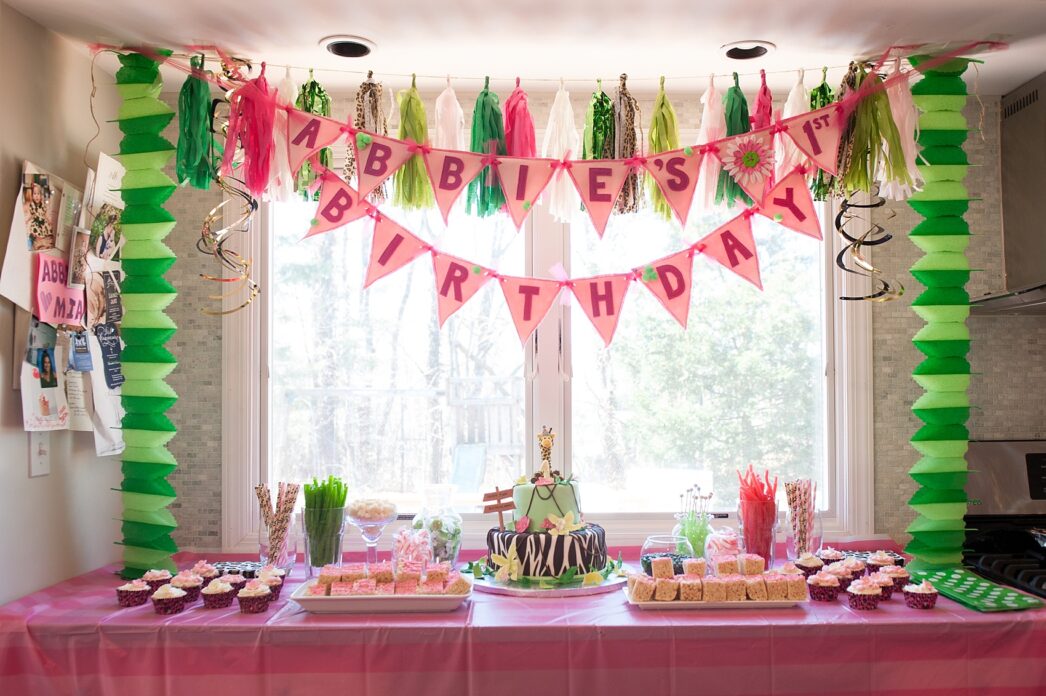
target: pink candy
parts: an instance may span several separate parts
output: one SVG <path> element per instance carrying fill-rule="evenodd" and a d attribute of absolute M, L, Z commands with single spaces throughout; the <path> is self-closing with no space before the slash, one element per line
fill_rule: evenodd
<path fill-rule="evenodd" d="M 393 553 L 398 562 L 409 561 L 424 563 L 432 558 L 432 547 L 429 533 L 427 529 L 415 530 L 406 528 L 399 531 L 394 538 Z"/>

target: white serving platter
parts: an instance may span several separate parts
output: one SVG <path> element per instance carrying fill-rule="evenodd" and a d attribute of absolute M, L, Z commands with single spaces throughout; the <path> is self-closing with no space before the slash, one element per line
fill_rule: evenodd
<path fill-rule="evenodd" d="M 368 595 L 346 596 L 310 596 L 305 593 L 314 580 L 299 586 L 290 597 L 306 611 L 312 613 L 342 613 L 365 614 L 392 613 L 430 613 L 454 611 L 470 598 L 471 593 L 462 595 Z"/>
<path fill-rule="evenodd" d="M 786 608 L 808 605 L 809 600 L 776 600 L 758 601 L 754 600 L 709 602 L 701 601 L 658 601 L 636 602 L 631 599 L 627 587 L 622 590 L 629 605 L 645 610 L 702 610 L 725 609 L 744 609 L 748 610 Z"/>

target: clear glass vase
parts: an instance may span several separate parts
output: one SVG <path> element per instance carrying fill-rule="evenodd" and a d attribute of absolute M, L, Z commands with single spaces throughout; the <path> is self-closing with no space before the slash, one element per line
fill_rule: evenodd
<path fill-rule="evenodd" d="M 415 530 L 428 530 L 432 551 L 432 562 L 437 563 L 447 561 L 456 566 L 461 545 L 462 535 L 462 516 L 453 509 L 454 486 L 446 484 L 428 486 L 425 490 L 423 508 L 413 519 L 412 525 Z"/>
<path fill-rule="evenodd" d="M 805 515 L 797 515 L 790 507 L 787 512 L 785 548 L 787 560 L 794 561 L 806 553 L 816 554 L 821 548 L 823 537 L 821 515 L 819 511 L 806 511 Z"/>
<path fill-rule="evenodd" d="M 685 558 L 694 558 L 694 550 L 686 537 L 678 535 L 651 535 L 645 540 L 640 553 L 641 566 L 646 574 L 651 575 L 651 563 L 654 559 L 666 556 L 672 558 L 675 574 L 683 574 L 682 562 Z"/>
<path fill-rule="evenodd" d="M 344 506 L 339 508 L 306 508 L 301 512 L 302 526 L 304 531 L 307 571 L 310 578 L 327 564 L 341 564 L 346 515 Z"/>
<path fill-rule="evenodd" d="M 676 513 L 674 518 L 678 521 L 672 531 L 672 536 L 683 536 L 689 541 L 696 557 L 705 557 L 705 548 L 707 537 L 712 532 L 711 523 L 713 517 L 710 513 L 700 514 L 692 511 L 691 513 Z"/>
<path fill-rule="evenodd" d="M 288 524 L 288 528 L 282 532 L 282 543 L 277 539 L 276 543 L 280 545 L 279 549 L 272 549 L 271 545 L 274 534 L 279 537 L 277 530 L 270 530 L 263 518 L 259 522 L 259 560 L 263 565 L 270 564 L 285 571 L 289 577 L 297 558 L 299 529 L 300 522 L 293 516 Z"/>
<path fill-rule="evenodd" d="M 775 501 L 747 501 L 741 500 L 738 506 L 737 517 L 742 549 L 746 553 L 755 554 L 763 557 L 767 569 L 772 568 L 775 560 L 775 548 L 777 525 L 777 511 Z"/>

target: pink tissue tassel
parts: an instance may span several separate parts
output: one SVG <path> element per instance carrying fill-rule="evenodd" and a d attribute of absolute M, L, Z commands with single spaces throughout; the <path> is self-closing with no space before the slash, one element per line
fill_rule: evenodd
<path fill-rule="evenodd" d="M 528 98 L 526 93 L 520 86 L 520 80 L 516 77 L 516 87 L 506 100 L 504 106 L 504 126 L 506 149 L 506 155 L 513 157 L 535 157 L 536 153 L 534 124 L 528 106 Z"/>
<path fill-rule="evenodd" d="M 750 120 L 753 131 L 768 127 L 772 124 L 773 110 L 773 101 L 772 96 L 766 81 L 765 70 L 760 70 L 760 74 L 761 84 Z"/>
<path fill-rule="evenodd" d="M 775 134 L 774 150 L 777 157 L 777 162 L 775 174 L 775 181 L 779 181 L 789 174 L 796 166 L 808 164 L 808 159 L 795 144 L 785 131 Z M 781 121 L 799 115 L 809 111 L 809 94 L 804 85 L 804 70 L 799 70 L 797 81 L 788 96 L 781 112 Z"/>
<path fill-rule="evenodd" d="M 714 74 L 709 79 L 708 88 L 700 100 L 703 106 L 701 122 L 695 144 L 704 145 L 718 140 L 726 135 L 725 113 L 722 100 L 714 83 Z M 695 198 L 695 206 L 699 206 L 704 210 L 712 210 L 715 205 L 715 194 L 721 166 L 719 159 L 709 154 L 702 159 Z"/>
<path fill-rule="evenodd" d="M 276 102 L 275 90 L 270 92 L 265 76 L 265 64 L 263 63 L 259 77 L 246 83 L 234 91 L 230 99 L 230 112 L 227 138 L 222 161 L 221 172 L 223 176 L 231 176 L 233 172 L 233 163 L 237 142 L 242 150 L 242 165 L 237 171 L 252 196 L 260 198 L 269 184 L 271 165 L 274 151 L 273 132 Z"/>

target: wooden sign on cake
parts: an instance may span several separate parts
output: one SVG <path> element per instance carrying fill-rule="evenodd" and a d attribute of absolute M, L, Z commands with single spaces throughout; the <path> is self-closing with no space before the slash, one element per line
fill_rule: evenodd
<path fill-rule="evenodd" d="M 503 490 L 496 487 L 494 492 L 489 492 L 484 494 L 483 499 L 485 503 L 491 502 L 493 504 L 488 504 L 484 506 L 483 511 L 485 513 L 497 512 L 499 521 L 499 530 L 505 530 L 503 513 L 512 511 L 516 508 L 511 497 L 513 492 L 512 489 Z M 501 501 L 506 498 L 511 498 L 506 502 Z"/>

